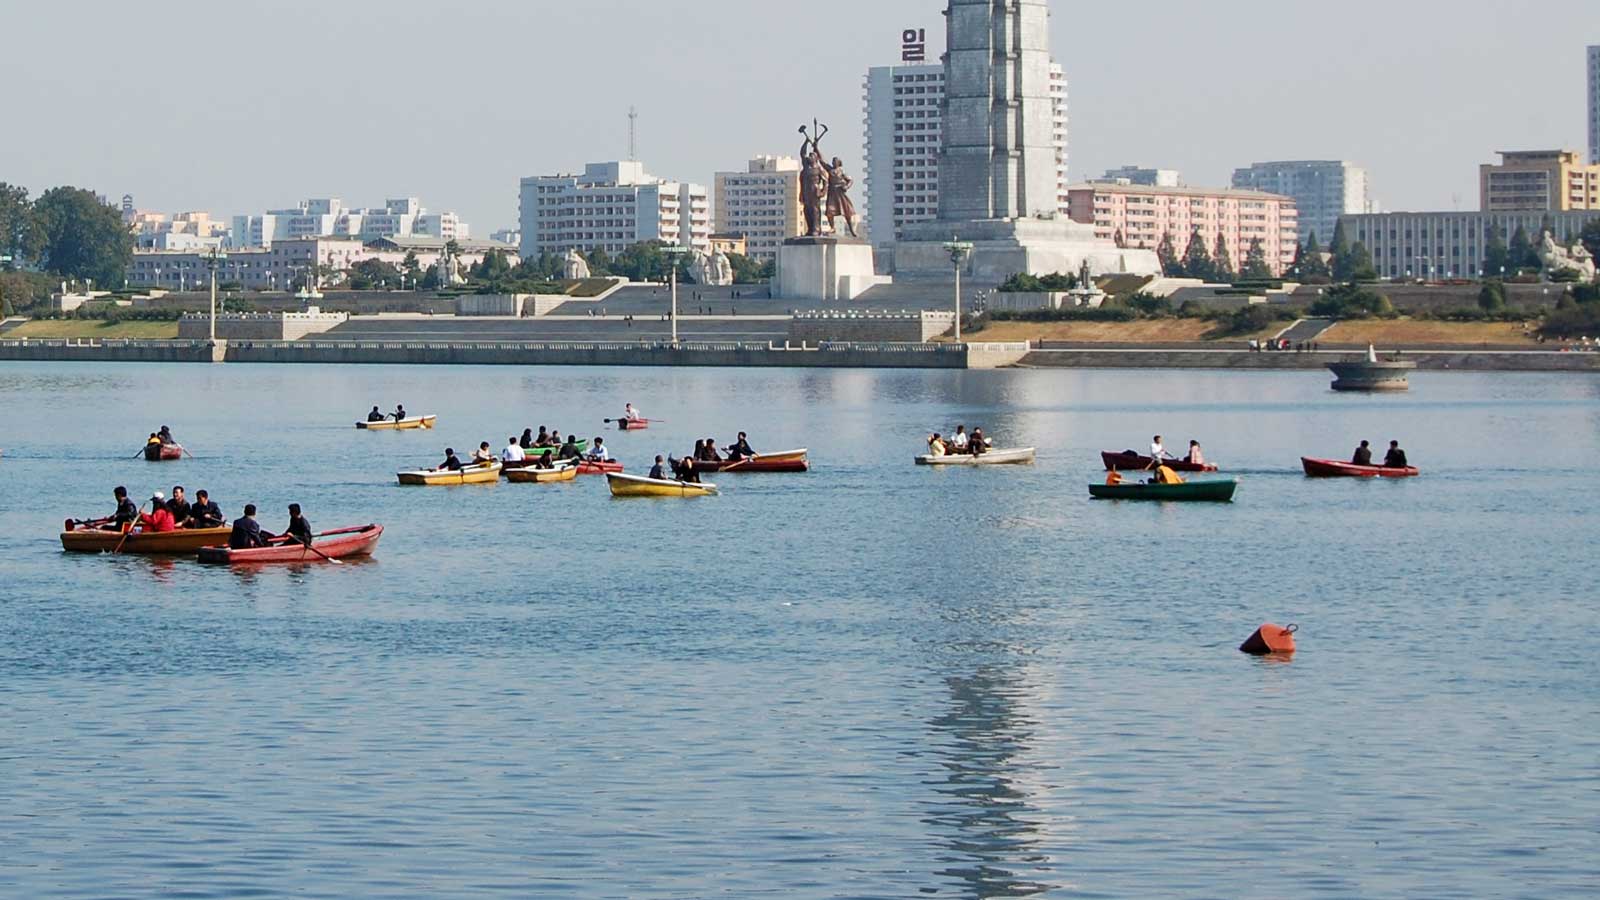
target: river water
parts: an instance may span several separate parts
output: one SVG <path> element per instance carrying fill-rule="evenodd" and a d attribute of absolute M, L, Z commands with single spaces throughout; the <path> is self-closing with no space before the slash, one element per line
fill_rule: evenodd
<path fill-rule="evenodd" d="M 707 897 L 1556 897 L 1600 894 L 1600 620 L 1594 601 L 1600 377 L 1421 373 L 1406 397 L 1335 396 L 1325 373 L 792 371 L 6 364 L 0 376 L 0 895 L 21 897 L 442 896 Z M 611 500 L 600 478 L 553 486 L 398 488 L 392 473 L 541 423 L 594 436 L 627 399 L 664 424 L 607 440 L 633 470 L 702 436 L 748 431 L 758 451 L 808 446 L 816 469 L 807 475 L 719 475 L 723 496 L 692 501 Z M 108 513 L 115 484 L 133 491 L 208 488 L 230 516 L 254 501 L 273 530 L 296 500 L 320 529 L 376 521 L 388 528 L 375 560 L 355 565 L 228 571 L 179 560 L 64 556 L 56 536 L 62 519 Z M 1165 506 L 1090 502 L 1100 449 L 1143 448 L 1158 430 L 1176 447 L 1195 436 L 1242 484 L 1235 504 Z M 961 422 L 1041 453 L 1032 468 L 937 472 L 909 465 L 927 431 Z M 1399 437 L 1426 476 L 1392 483 L 1306 481 L 1296 460 Z M 1245 658 L 1235 646 L 1266 620 L 1299 623 L 1301 652 L 1289 663 Z M 375 403 L 441 415 L 436 433 L 360 433 L 349 426 Z M 157 425 L 169 424 L 197 458 L 158 465 L 128 459 Z"/>

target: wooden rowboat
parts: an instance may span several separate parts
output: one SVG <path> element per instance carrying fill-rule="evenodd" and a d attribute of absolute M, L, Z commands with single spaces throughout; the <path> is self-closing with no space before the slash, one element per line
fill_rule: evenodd
<path fill-rule="evenodd" d="M 1369 478 L 1401 478 L 1418 477 L 1421 471 L 1415 467 L 1397 468 L 1378 466 L 1362 466 L 1347 462 L 1306 457 L 1301 460 L 1307 477 L 1323 478 L 1344 477 Z"/>
<path fill-rule="evenodd" d="M 1107 471 L 1139 471 L 1151 468 L 1152 458 L 1127 451 L 1120 453 L 1102 452 L 1102 459 Z M 1182 460 L 1169 459 L 1164 461 L 1167 466 L 1179 472 L 1209 473 L 1218 471 L 1218 466 L 1210 464 L 1197 464 Z"/>
<path fill-rule="evenodd" d="M 581 461 L 577 468 L 577 475 L 594 475 L 612 473 L 619 473 L 624 471 L 624 464 L 615 460 L 603 462 L 589 461 Z"/>
<path fill-rule="evenodd" d="M 1159 484 L 1145 484 L 1130 482 L 1117 485 L 1089 484 L 1090 495 L 1098 499 L 1179 502 L 1231 502 L 1238 485 L 1236 480 L 1211 480 L 1207 481 L 1196 481 L 1173 485 Z"/>
<path fill-rule="evenodd" d="M 769 454 L 759 454 L 755 457 L 737 461 L 731 460 L 709 461 L 695 460 L 696 469 L 706 472 L 756 473 L 761 472 L 809 472 L 809 465 L 806 449 Z"/>
<path fill-rule="evenodd" d="M 458 471 L 444 470 L 423 470 L 398 473 L 399 483 L 403 485 L 447 486 L 471 484 L 490 484 L 499 482 L 502 466 L 497 462 L 489 465 L 467 466 Z"/>
<path fill-rule="evenodd" d="M 115 553 L 120 543 L 121 553 L 144 555 L 190 555 L 205 547 L 226 543 L 231 533 L 230 525 L 215 528 L 174 530 L 170 532 L 149 532 L 133 531 L 124 543 L 122 532 L 97 529 L 81 529 L 62 532 L 60 538 L 65 551 L 78 553 Z"/>
<path fill-rule="evenodd" d="M 514 483 L 549 483 L 574 481 L 578 474 L 578 465 L 568 465 L 552 469 L 524 468 L 503 470 L 503 474 L 508 481 Z"/>
<path fill-rule="evenodd" d="M 374 422 L 356 422 L 356 428 L 361 430 L 384 431 L 431 429 L 435 427 L 437 416 L 433 415 L 411 417 L 397 421 L 393 420 Z"/>
<path fill-rule="evenodd" d="M 181 460 L 184 452 L 182 446 L 178 444 L 146 444 L 144 448 L 144 458 L 148 461 L 172 461 Z"/>
<path fill-rule="evenodd" d="M 616 421 L 621 431 L 628 431 L 648 429 L 651 420 L 645 419 L 620 419 Z"/>
<path fill-rule="evenodd" d="M 717 486 L 709 484 L 687 484 L 676 481 L 659 480 L 618 473 L 606 473 L 610 490 L 614 497 L 692 497 L 718 494 Z"/>
<path fill-rule="evenodd" d="M 383 533 L 383 527 L 375 524 L 320 533 L 312 538 L 316 552 L 297 542 L 277 542 L 267 547 L 243 549 L 233 549 L 223 546 L 201 548 L 198 556 L 199 562 L 210 564 L 253 564 L 318 563 L 333 559 L 339 559 L 371 555 Z"/>
<path fill-rule="evenodd" d="M 1029 464 L 1034 463 L 1036 452 L 1035 448 L 990 450 L 979 456 L 964 454 L 940 456 L 923 455 L 915 458 L 915 464 L 929 466 L 979 466 Z"/>

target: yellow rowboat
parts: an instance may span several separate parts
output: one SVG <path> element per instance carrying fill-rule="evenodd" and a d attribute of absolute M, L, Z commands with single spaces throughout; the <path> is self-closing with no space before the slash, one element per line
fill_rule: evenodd
<path fill-rule="evenodd" d="M 444 470 L 423 470 L 398 473 L 399 483 L 403 485 L 447 486 L 471 484 L 489 484 L 498 482 L 503 467 L 497 462 L 489 465 L 468 466 L 458 471 Z"/>
<path fill-rule="evenodd" d="M 716 495 L 719 491 L 714 484 L 687 484 L 676 481 L 657 480 L 643 477 L 618 473 L 606 473 L 609 487 L 613 497 L 690 497 Z"/>
<path fill-rule="evenodd" d="M 575 480 L 578 474 L 578 465 L 569 465 L 552 469 L 523 468 L 519 469 L 507 469 L 502 472 L 508 481 L 514 483 L 545 483 L 566 482 Z"/>
<path fill-rule="evenodd" d="M 83 529 L 61 532 L 60 537 L 64 549 L 69 552 L 84 553 L 116 552 L 119 545 L 123 554 L 156 555 L 193 555 L 202 548 L 227 544 L 231 533 L 231 527 L 223 526 L 218 528 L 187 529 L 156 533 L 135 532 L 128 534 L 125 543 L 121 532 L 96 529 Z"/>
<path fill-rule="evenodd" d="M 407 418 L 399 421 L 361 422 L 356 423 L 356 428 L 362 430 L 384 430 L 388 431 L 401 430 L 433 429 L 436 423 L 437 415 L 424 416 Z"/>

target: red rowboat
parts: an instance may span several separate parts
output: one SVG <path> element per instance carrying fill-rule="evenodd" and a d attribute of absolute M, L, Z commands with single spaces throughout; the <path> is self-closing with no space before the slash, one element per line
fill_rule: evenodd
<path fill-rule="evenodd" d="M 624 471 L 624 464 L 615 460 L 606 462 L 584 461 L 579 464 L 578 475 L 594 475 L 610 473 L 620 473 Z"/>
<path fill-rule="evenodd" d="M 1108 471 L 1136 471 L 1151 468 L 1152 458 L 1128 451 L 1120 453 L 1102 452 L 1103 463 Z M 1199 472 L 1206 473 L 1218 471 L 1218 466 L 1210 464 L 1199 465 L 1183 460 L 1165 460 L 1166 465 L 1177 472 Z"/>
<path fill-rule="evenodd" d="M 175 444 L 146 444 L 144 450 L 144 458 L 148 461 L 170 461 L 181 460 L 183 455 L 183 449 L 181 445 Z"/>
<path fill-rule="evenodd" d="M 807 451 L 801 450 L 778 454 L 762 455 L 742 460 L 696 461 L 695 468 L 701 472 L 756 473 L 805 472 L 809 471 L 809 463 L 805 455 Z"/>
<path fill-rule="evenodd" d="M 1414 467 L 1396 468 L 1377 466 L 1363 466 L 1341 461 L 1312 458 L 1302 458 L 1303 467 L 1307 476 L 1320 478 L 1341 477 L 1380 478 L 1401 478 L 1416 477 L 1420 475 L 1420 470 Z"/>
<path fill-rule="evenodd" d="M 313 538 L 315 552 L 300 543 L 277 543 L 263 548 L 233 549 L 224 546 L 202 548 L 199 552 L 199 562 L 215 564 L 239 564 L 302 563 L 325 562 L 324 558 L 337 559 L 371 555 L 383 533 L 383 527 L 375 524 L 320 533 Z"/>
<path fill-rule="evenodd" d="M 641 430 L 648 429 L 651 420 L 645 419 L 620 419 L 616 421 L 620 430 L 624 431 Z"/>

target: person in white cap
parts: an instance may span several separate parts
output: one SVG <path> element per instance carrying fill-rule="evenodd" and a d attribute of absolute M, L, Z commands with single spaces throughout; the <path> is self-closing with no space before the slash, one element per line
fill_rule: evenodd
<path fill-rule="evenodd" d="M 164 494 L 156 490 L 150 501 L 152 508 L 151 513 L 140 515 L 140 524 L 143 532 L 156 533 L 170 532 L 176 530 L 176 523 L 165 502 Z"/>

